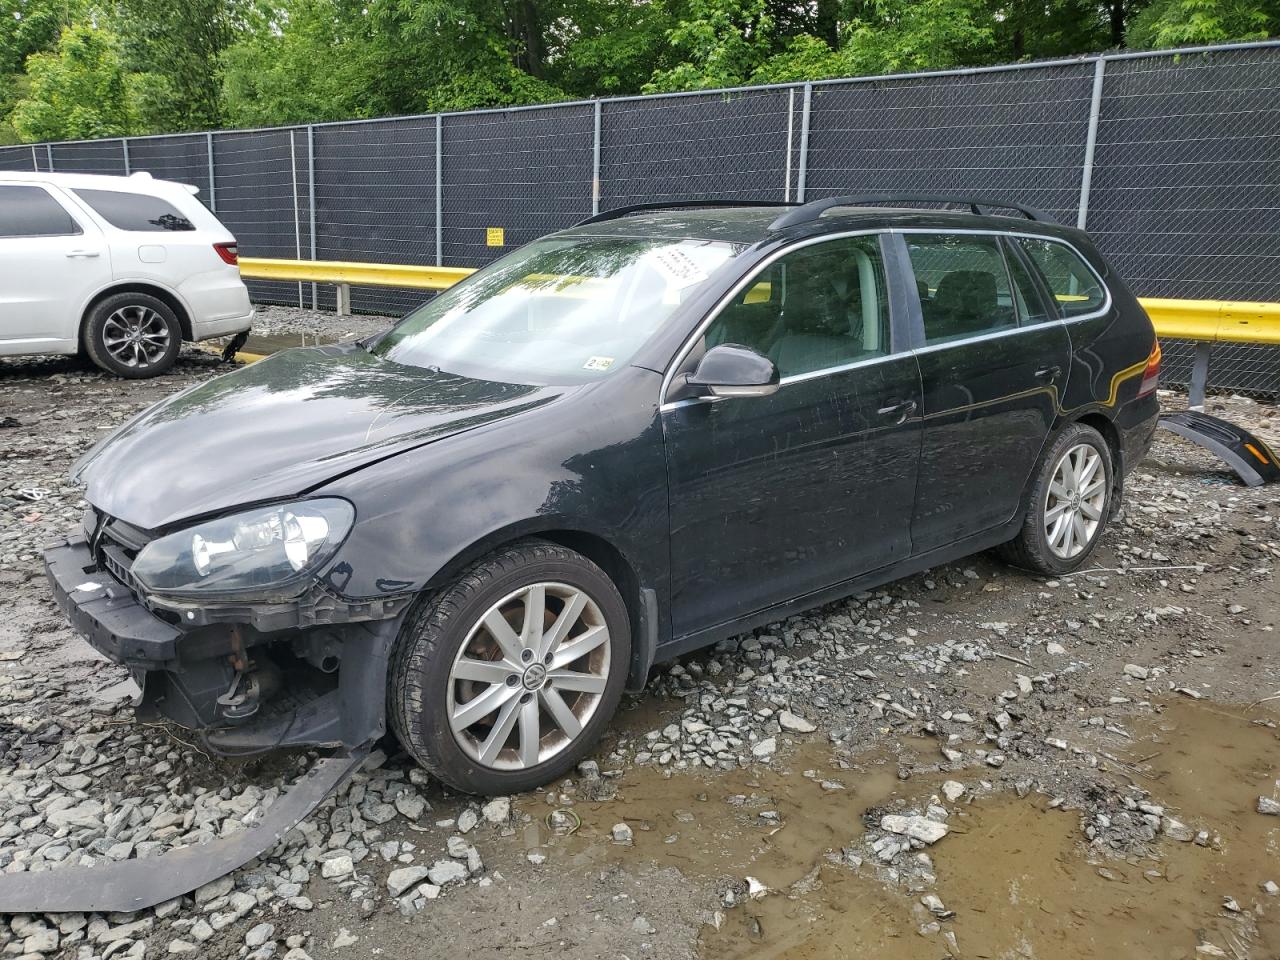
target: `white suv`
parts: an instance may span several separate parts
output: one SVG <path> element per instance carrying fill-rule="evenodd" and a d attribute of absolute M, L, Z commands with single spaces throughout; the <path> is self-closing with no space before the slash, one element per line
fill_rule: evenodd
<path fill-rule="evenodd" d="M 196 341 L 248 331 L 254 316 L 247 290 L 240 277 L 235 238 L 195 196 L 196 188 L 139 174 L 127 177 L 70 174 L 0 172 L 0 355 L 85 353 L 104 370 L 129 378 L 156 376 L 172 366 L 183 340 Z"/>

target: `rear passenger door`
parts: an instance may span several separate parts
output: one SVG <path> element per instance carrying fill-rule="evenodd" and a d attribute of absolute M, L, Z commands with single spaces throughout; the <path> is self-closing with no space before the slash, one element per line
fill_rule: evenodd
<path fill-rule="evenodd" d="M 880 236 L 860 235 L 834 238 L 792 249 L 747 279 L 710 320 L 678 369 L 662 413 L 668 460 L 671 529 L 672 617 L 675 636 L 686 636 L 832 585 L 910 555 L 909 531 L 919 449 L 919 382 L 915 359 L 891 323 L 889 284 Z M 679 398 L 679 380 L 711 346 L 738 343 L 770 357 L 779 368 L 781 388 L 769 397 Z"/>
<path fill-rule="evenodd" d="M 918 296 L 917 356 L 922 378 L 924 416 L 918 493 L 910 530 L 914 553 L 920 554 L 981 533 L 1011 520 L 1019 508 L 1021 495 L 1055 421 L 1070 362 L 1070 341 L 1065 326 L 1047 309 L 1024 264 L 997 234 L 959 233 L 908 233 L 903 237 Z"/>

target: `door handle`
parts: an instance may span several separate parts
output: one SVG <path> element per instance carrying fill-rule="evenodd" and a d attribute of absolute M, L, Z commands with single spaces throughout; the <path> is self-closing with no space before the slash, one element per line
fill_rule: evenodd
<path fill-rule="evenodd" d="M 917 402 L 912 400 L 897 402 L 892 402 L 885 406 L 878 409 L 877 413 L 881 416 L 887 418 L 894 418 L 895 425 L 904 423 L 917 408 Z"/>
<path fill-rule="evenodd" d="M 1036 370 L 1034 375 L 1036 379 L 1047 383 L 1051 383 L 1057 380 L 1061 373 L 1061 367 L 1057 365 L 1053 365 Z"/>
<path fill-rule="evenodd" d="M 96 258 L 100 256 L 100 252 L 95 250 L 76 249 L 66 252 L 66 258 Z"/>

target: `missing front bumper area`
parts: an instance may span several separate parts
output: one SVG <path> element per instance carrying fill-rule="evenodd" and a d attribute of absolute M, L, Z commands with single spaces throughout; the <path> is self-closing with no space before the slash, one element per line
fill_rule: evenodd
<path fill-rule="evenodd" d="M 251 622 L 220 622 L 226 608 L 187 617 L 148 609 L 127 586 L 96 564 L 84 536 L 73 536 L 45 551 L 46 570 L 55 600 L 76 629 L 103 655 L 128 667 L 143 693 L 137 707 L 139 719 L 165 718 L 197 733 L 211 749 L 226 754 L 250 754 L 283 747 L 314 746 L 358 747 L 385 733 L 384 705 L 387 659 L 408 603 L 396 601 L 388 618 L 351 622 L 350 617 L 367 616 L 368 604 L 346 605 L 334 624 L 310 625 L 298 605 L 272 604 L 268 622 L 281 626 L 265 630 Z"/>

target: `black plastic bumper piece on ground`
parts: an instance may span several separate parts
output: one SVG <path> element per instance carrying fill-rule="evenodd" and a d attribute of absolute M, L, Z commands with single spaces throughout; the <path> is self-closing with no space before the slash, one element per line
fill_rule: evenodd
<path fill-rule="evenodd" d="M 93 570 L 94 562 L 87 543 L 81 534 L 46 549 L 44 555 L 46 571 L 56 603 L 79 633 L 84 635 L 93 647 L 116 662 L 154 665 L 175 659 L 177 641 L 182 631 L 158 618 L 137 602 L 130 590 L 106 572 Z"/>
<path fill-rule="evenodd" d="M 1255 486 L 1280 481 L 1280 464 L 1275 453 L 1264 441 L 1242 428 L 1222 419 L 1194 411 L 1180 411 L 1160 414 L 1160 426 L 1208 449 L 1229 465 L 1247 486 Z"/>
<path fill-rule="evenodd" d="M 345 781 L 362 763 L 369 751 L 367 745 L 349 754 L 322 760 L 269 807 L 262 819 L 226 838 L 176 849 L 154 857 L 105 863 L 88 867 L 64 867 L 45 871 L 0 874 L 0 913 L 85 912 L 132 912 L 145 909 L 190 892 L 229 873 L 270 849 Z"/>

